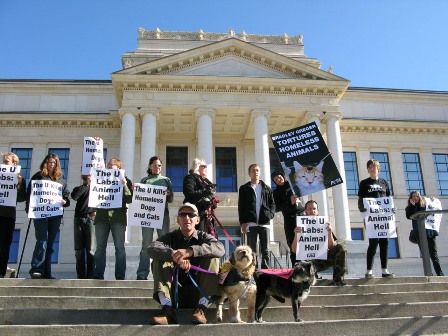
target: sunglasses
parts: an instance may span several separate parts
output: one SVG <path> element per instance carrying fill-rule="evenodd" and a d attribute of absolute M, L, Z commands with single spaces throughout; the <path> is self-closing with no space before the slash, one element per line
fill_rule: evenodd
<path fill-rule="evenodd" d="M 185 212 L 182 212 L 178 213 L 178 216 L 182 218 L 186 218 L 188 216 L 189 218 L 193 218 L 197 217 L 197 214 L 195 213 Z"/>
<path fill-rule="evenodd" d="M 200 165 L 201 168 L 207 168 L 207 165 Z"/>

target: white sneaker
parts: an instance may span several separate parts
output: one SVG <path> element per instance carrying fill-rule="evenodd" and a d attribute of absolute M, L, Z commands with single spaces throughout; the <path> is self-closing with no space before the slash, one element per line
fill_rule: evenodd
<path fill-rule="evenodd" d="M 6 274 L 5 273 L 5 278 L 15 278 L 16 276 L 16 270 L 11 268 L 7 267 Z"/>

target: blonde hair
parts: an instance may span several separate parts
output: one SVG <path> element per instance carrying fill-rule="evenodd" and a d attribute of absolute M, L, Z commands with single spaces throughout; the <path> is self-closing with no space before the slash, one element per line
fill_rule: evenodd
<path fill-rule="evenodd" d="M 122 164 L 121 160 L 120 160 L 117 158 L 111 158 L 109 161 L 109 163 L 112 163 L 112 165 L 116 165 L 118 168 L 119 169 L 120 169 L 122 168 Z"/>
<path fill-rule="evenodd" d="M 198 172 L 199 167 L 206 164 L 204 159 L 196 158 L 194 158 L 192 163 L 191 170 L 194 172 Z"/>
<path fill-rule="evenodd" d="M 19 157 L 15 154 L 11 152 L 7 152 L 9 153 L 3 154 L 3 161 L 7 156 L 8 158 L 8 156 L 12 158 L 12 162 L 17 165 L 19 162 Z"/>

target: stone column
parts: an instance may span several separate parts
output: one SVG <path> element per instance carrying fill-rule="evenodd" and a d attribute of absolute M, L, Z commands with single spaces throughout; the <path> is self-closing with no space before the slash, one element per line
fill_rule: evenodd
<path fill-rule="evenodd" d="M 120 108 L 119 113 L 122 120 L 121 130 L 120 147 L 120 155 L 119 159 L 123 162 L 123 169 L 125 169 L 126 175 L 129 179 L 133 181 L 134 164 L 135 154 L 135 146 L 136 124 L 136 117 L 138 114 L 136 109 Z M 131 241 L 131 236 L 132 231 L 128 225 L 126 232 L 126 240 Z"/>
<path fill-rule="evenodd" d="M 140 160 L 140 174 L 139 178 L 142 178 L 147 175 L 148 164 L 149 160 L 152 156 L 156 155 L 156 145 L 157 123 L 157 119 L 159 115 L 159 109 L 154 107 L 155 108 L 142 108 L 139 112 L 142 119 L 141 151 Z"/>
<path fill-rule="evenodd" d="M 271 186 L 269 152 L 268 125 L 267 121 L 271 114 L 270 110 L 266 109 L 253 109 L 251 115 L 253 119 L 254 133 L 255 161 L 260 167 L 261 173 L 260 179 L 268 185 Z M 271 219 L 269 229 L 270 237 L 270 241 L 273 241 L 274 239 L 273 221 Z"/>
<path fill-rule="evenodd" d="M 312 199 L 317 202 L 319 209 L 319 215 L 321 216 L 325 216 L 329 219 L 328 201 L 328 197 L 327 192 L 328 191 L 325 190 L 309 195 L 309 199 Z M 322 114 L 318 112 L 307 112 L 306 114 L 306 118 L 308 122 L 308 123 L 315 122 L 319 129 L 320 131 L 321 129 L 321 124 L 320 119 L 321 121 Z"/>
<path fill-rule="evenodd" d="M 407 192 L 404 168 L 401 148 L 396 148 L 392 147 L 390 150 L 389 156 L 391 175 L 393 185 L 394 197 L 400 196 L 405 196 L 408 194 Z"/>
<path fill-rule="evenodd" d="M 197 157 L 206 161 L 207 165 L 207 178 L 213 182 L 214 182 L 214 178 L 213 141 L 213 133 L 212 135 L 213 128 L 212 121 L 215 116 L 216 112 L 213 108 L 198 108 L 195 113 L 197 118 L 198 130 L 197 128 L 198 144 Z"/>
<path fill-rule="evenodd" d="M 255 162 L 260 166 L 261 171 L 261 175 L 260 179 L 264 181 L 267 185 L 271 186 L 270 170 L 269 149 L 268 129 L 268 125 L 267 121 L 271 114 L 271 112 L 267 109 L 253 109 L 251 115 L 253 119 L 254 131 Z"/>
<path fill-rule="evenodd" d="M 343 240 L 347 241 L 351 240 L 351 231 L 347 191 L 345 182 L 333 187 L 332 189 L 335 220 L 335 226 L 337 238 Z M 341 176 L 344 182 L 345 180 L 346 182 L 341 138 L 339 121 L 342 117 L 342 115 L 338 113 L 328 112 L 324 115 L 327 122 L 327 138 L 330 151 Z"/>

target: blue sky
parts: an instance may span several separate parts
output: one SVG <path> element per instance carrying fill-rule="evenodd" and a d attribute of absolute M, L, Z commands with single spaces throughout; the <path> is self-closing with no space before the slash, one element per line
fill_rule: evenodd
<path fill-rule="evenodd" d="M 173 1 L 135 0 L 122 1 L 110 0 L 0 0 L 0 79 L 14 79 L 109 80 L 111 73 L 121 69 L 121 54 L 136 49 L 139 26 L 151 31 L 157 27 L 165 31 L 186 31 L 227 32 L 231 26 L 238 34 L 244 31 L 249 34 L 281 35 L 285 33 L 292 37 L 302 33 L 306 56 L 322 60 L 322 69 L 326 70 L 331 64 L 335 74 L 350 80 L 353 87 L 364 87 L 448 91 L 448 33 L 447 24 L 448 0 L 377 0 L 373 1 L 361 0 L 296 0 L 284 1 L 260 0 L 256 1 L 232 0 Z"/>

